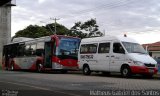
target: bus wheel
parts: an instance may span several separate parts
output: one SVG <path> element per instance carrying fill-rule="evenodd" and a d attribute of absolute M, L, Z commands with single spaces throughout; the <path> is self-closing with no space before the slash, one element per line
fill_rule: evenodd
<path fill-rule="evenodd" d="M 39 72 L 43 72 L 43 65 L 42 64 L 38 64 L 37 67 L 37 71 Z"/>
<path fill-rule="evenodd" d="M 11 71 L 12 71 L 16 70 L 14 68 L 14 64 L 11 64 Z"/>
<path fill-rule="evenodd" d="M 83 70 L 83 74 L 86 75 L 90 75 L 91 73 L 90 69 L 88 65 L 84 65 Z"/>
<path fill-rule="evenodd" d="M 131 77 L 132 74 L 130 69 L 129 66 L 124 66 L 123 68 L 122 66 L 121 73 L 122 77 L 128 78 L 126 77 Z"/>

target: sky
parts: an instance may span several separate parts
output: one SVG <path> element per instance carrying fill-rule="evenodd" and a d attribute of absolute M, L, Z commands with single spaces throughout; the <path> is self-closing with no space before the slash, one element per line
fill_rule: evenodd
<path fill-rule="evenodd" d="M 160 0 L 16 0 L 16 5 L 18 6 L 12 7 L 12 27 L 11 31 L 12 36 L 14 36 L 16 32 L 25 28 L 30 24 L 35 25 L 46 25 L 44 24 L 55 22 L 50 18 L 58 18 L 57 22 L 67 27 L 67 28 L 71 28 L 74 24 L 76 22 L 80 21 L 84 22 L 91 19 L 92 18 L 96 19 L 98 26 L 99 24 L 99 29 L 103 32 L 105 32 L 105 35 L 120 35 L 127 34 L 127 36 L 132 38 L 136 40 L 140 43 L 142 44 L 155 42 L 160 41 Z"/>

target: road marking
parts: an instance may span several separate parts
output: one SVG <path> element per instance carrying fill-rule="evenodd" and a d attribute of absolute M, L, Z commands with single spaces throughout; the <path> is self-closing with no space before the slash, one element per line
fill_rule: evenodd
<path fill-rule="evenodd" d="M 30 85 L 22 84 L 17 83 L 13 82 L 1 81 L 0 82 L 3 83 L 7 83 L 17 85 L 31 87 L 37 89 L 43 90 L 50 91 L 63 94 L 65 95 L 76 96 L 82 96 L 80 95 L 69 93 L 65 93 L 65 92 L 53 90 L 46 88 L 39 87 Z"/>

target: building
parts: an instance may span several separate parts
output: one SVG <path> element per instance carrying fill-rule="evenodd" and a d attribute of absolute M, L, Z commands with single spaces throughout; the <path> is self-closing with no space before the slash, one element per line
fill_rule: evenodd
<path fill-rule="evenodd" d="M 14 6 L 15 6 L 15 2 L 17 1 L 14 0 L 0 0 L 0 64 L 1 66 L 2 58 L 3 45 L 9 43 L 11 38 L 11 7 Z"/>
<path fill-rule="evenodd" d="M 150 56 L 151 56 L 156 59 L 160 59 L 160 42 L 154 42 L 156 43 L 146 44 L 141 45 L 149 52 Z"/>

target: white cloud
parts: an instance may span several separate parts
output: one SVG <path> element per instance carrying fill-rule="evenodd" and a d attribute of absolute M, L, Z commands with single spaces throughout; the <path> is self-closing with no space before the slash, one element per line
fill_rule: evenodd
<path fill-rule="evenodd" d="M 126 32 L 139 32 L 140 30 L 153 29 L 160 29 L 160 12 L 159 14 L 160 6 L 160 1 L 158 0 L 17 0 L 17 6 L 13 7 L 12 22 L 12 37 L 16 31 L 20 30 L 26 26 L 30 24 L 39 24 L 40 21 L 50 22 L 54 22 L 49 19 L 49 18 L 53 17 L 60 18 L 58 22 L 68 27 L 72 27 L 74 23 L 78 21 L 85 21 L 91 18 L 96 18 L 97 22 L 101 29 L 102 30 L 106 30 L 107 34 L 114 34 L 112 35 L 122 34 Z M 153 35 L 157 33 L 152 33 Z M 135 38 L 138 36 L 134 37 Z"/>
<path fill-rule="evenodd" d="M 38 0 L 38 3 L 41 4 L 45 2 L 47 0 Z"/>

